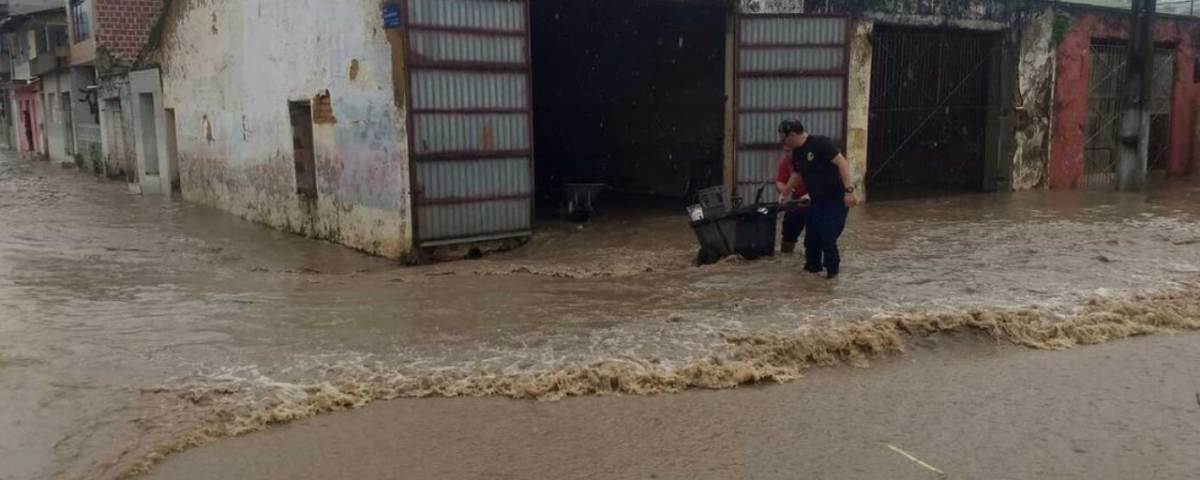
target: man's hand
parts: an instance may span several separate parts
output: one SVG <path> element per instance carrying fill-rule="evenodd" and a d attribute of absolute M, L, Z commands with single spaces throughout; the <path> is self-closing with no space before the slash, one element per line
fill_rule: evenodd
<path fill-rule="evenodd" d="M 852 208 L 858 205 L 858 200 L 857 196 L 853 193 L 846 193 L 844 197 L 844 203 L 847 208 Z"/>
<path fill-rule="evenodd" d="M 790 200 L 791 195 L 785 193 L 781 193 L 778 198 L 778 203 L 782 205 L 783 205 L 787 204 Z"/>

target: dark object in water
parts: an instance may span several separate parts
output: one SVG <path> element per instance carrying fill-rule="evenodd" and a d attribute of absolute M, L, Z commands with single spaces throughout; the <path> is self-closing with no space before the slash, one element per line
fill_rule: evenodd
<path fill-rule="evenodd" d="M 563 218 L 574 223 L 587 223 L 593 211 L 593 203 L 604 188 L 604 184 L 563 184 L 561 188 L 565 201 L 562 207 Z"/>
<path fill-rule="evenodd" d="M 705 217 L 715 217 L 725 214 L 727 211 L 724 188 L 720 186 L 698 191 L 697 195 Z"/>
<path fill-rule="evenodd" d="M 701 246 L 696 259 L 696 265 L 707 265 L 715 263 L 730 255 L 739 255 L 748 260 L 774 256 L 778 214 L 780 210 L 780 205 L 768 204 L 735 209 L 725 214 L 705 218 L 691 223 Z"/>

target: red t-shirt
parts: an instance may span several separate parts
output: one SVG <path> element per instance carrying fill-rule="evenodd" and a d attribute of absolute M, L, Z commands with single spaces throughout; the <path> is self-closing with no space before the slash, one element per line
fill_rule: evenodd
<path fill-rule="evenodd" d="M 778 166 L 776 182 L 787 184 L 793 172 L 793 162 L 790 154 L 783 157 Z M 799 200 L 808 193 L 802 180 L 797 186 L 793 193 L 793 200 Z"/>

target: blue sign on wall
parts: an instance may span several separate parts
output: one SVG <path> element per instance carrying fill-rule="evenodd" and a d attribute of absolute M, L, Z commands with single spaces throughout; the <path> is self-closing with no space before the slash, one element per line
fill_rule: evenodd
<path fill-rule="evenodd" d="M 401 7 L 399 3 L 390 3 L 382 5 L 382 12 L 384 27 L 386 29 L 393 29 L 402 27 L 401 11 Z"/>

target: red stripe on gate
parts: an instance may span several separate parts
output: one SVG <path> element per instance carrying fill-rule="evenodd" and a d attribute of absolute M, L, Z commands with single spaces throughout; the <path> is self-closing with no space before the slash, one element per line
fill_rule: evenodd
<path fill-rule="evenodd" d="M 518 201 L 530 201 L 529 219 L 533 218 L 534 191 L 532 120 L 533 116 L 529 21 L 529 0 L 516 0 L 523 4 L 524 17 L 521 29 L 515 30 L 433 25 L 413 22 L 410 13 L 412 2 L 408 2 L 402 12 L 406 41 L 404 55 L 408 81 L 406 87 L 409 106 L 414 102 L 413 85 L 416 71 L 452 71 L 501 74 L 506 72 L 523 73 L 525 78 L 524 108 L 440 108 L 408 109 L 406 113 L 408 129 L 408 150 L 410 154 L 410 187 L 414 205 L 420 207 L 443 205 L 469 205 L 475 203 Z M 526 115 L 527 128 L 526 135 L 529 149 L 509 151 L 459 151 L 416 154 L 416 114 L 471 115 Z M 529 192 L 518 194 L 467 196 L 432 200 L 424 198 L 424 190 L 417 165 L 436 162 L 458 162 L 478 160 L 491 161 L 504 159 L 524 159 L 528 172 Z M 496 38 L 523 38 L 524 61 L 519 63 L 508 62 L 444 61 L 433 60 L 417 55 L 412 47 L 414 33 L 435 32 Z M 416 245 L 434 242 L 443 244 L 455 241 L 509 235 L 528 234 L 533 225 L 525 225 L 518 229 L 492 232 L 476 232 L 454 237 L 422 238 L 419 208 L 412 210 L 414 238 Z M 494 0 L 500 3 L 510 0 Z"/>

